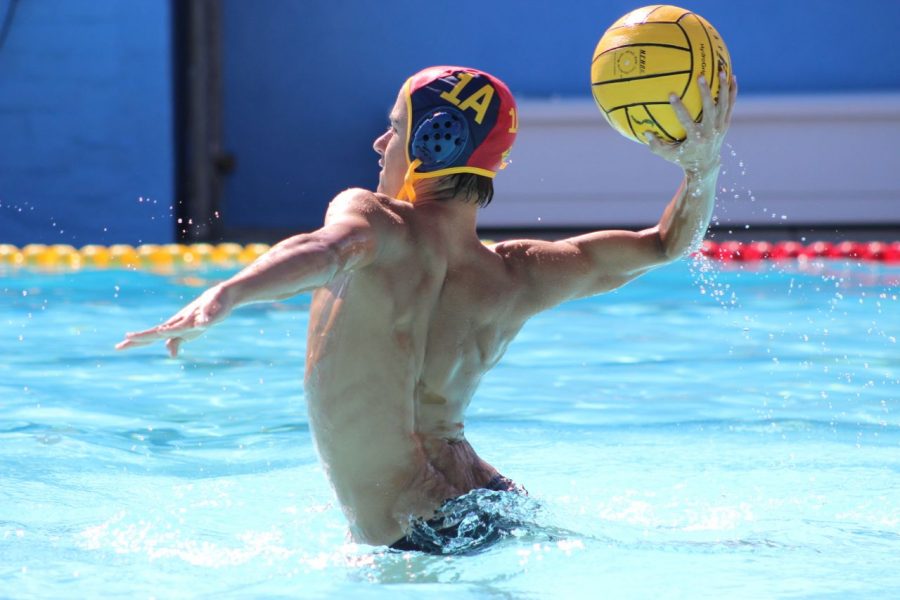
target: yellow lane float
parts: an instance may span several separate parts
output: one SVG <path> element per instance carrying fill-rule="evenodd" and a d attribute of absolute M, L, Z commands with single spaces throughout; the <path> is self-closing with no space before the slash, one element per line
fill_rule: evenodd
<path fill-rule="evenodd" d="M 97 269 L 115 268 L 128 269 L 147 269 L 157 271 L 170 271 L 177 268 L 202 268 L 212 266 L 232 267 L 248 264 L 269 250 L 270 245 L 254 243 L 245 245 L 232 243 L 210 244 L 206 243 L 188 244 L 172 244 L 145 244 L 137 246 L 118 244 L 107 246 L 91 244 L 78 248 L 64 244 L 29 244 L 21 248 L 8 244 L 0 244 L 0 267 L 29 267 L 41 270 L 76 270 L 83 267 Z"/>

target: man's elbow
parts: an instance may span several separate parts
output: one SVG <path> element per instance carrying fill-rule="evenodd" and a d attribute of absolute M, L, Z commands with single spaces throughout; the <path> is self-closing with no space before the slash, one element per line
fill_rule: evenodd
<path fill-rule="evenodd" d="M 697 250 L 702 242 L 702 238 L 695 239 L 679 239 L 658 234 L 658 239 L 659 253 L 661 264 L 668 264 L 682 259 L 688 256 Z"/>
<path fill-rule="evenodd" d="M 680 250 L 671 238 L 667 236 L 657 227 L 652 230 L 651 236 L 655 246 L 655 266 L 659 266 L 671 263 L 680 259 L 682 255 L 681 248 Z"/>

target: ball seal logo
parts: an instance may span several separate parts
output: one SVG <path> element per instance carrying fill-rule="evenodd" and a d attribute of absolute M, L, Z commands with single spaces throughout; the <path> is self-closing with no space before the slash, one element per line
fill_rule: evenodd
<path fill-rule="evenodd" d="M 646 72 L 647 58 L 647 51 L 644 49 L 640 49 L 637 54 L 631 49 L 621 50 L 615 52 L 615 72 L 617 75 L 624 76 L 630 75 L 635 71 L 635 67 L 638 67 L 638 72 L 641 76 Z"/>
<path fill-rule="evenodd" d="M 617 51 L 615 55 L 615 62 L 617 73 L 623 75 L 627 75 L 633 72 L 638 63 L 635 53 L 631 50 L 624 50 L 622 51 Z"/>

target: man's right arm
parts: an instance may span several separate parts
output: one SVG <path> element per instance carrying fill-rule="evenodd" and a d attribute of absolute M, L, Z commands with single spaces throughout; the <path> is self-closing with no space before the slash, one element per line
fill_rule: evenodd
<path fill-rule="evenodd" d="M 367 202 L 354 197 L 356 190 L 349 190 L 334 200 L 329 208 L 325 226 L 311 233 L 297 235 L 278 243 L 247 267 L 222 284 L 231 292 L 236 306 L 254 302 L 280 300 L 326 285 L 338 274 L 368 265 L 374 260 L 379 250 L 377 229 L 360 209 L 360 202 Z"/>
<path fill-rule="evenodd" d="M 182 342 L 196 338 L 211 326 L 223 320 L 235 308 L 252 302 L 280 300 L 326 285 L 338 274 L 364 267 L 375 260 L 382 248 L 385 228 L 374 215 L 379 212 L 376 200 L 370 192 L 362 190 L 348 190 L 335 198 L 329 207 L 324 226 L 315 232 L 294 236 L 277 244 L 251 264 L 226 281 L 210 288 L 161 325 L 139 332 L 126 334 L 126 338 L 115 347 L 120 350 L 145 345 L 164 339 L 171 355 L 175 357 Z"/>

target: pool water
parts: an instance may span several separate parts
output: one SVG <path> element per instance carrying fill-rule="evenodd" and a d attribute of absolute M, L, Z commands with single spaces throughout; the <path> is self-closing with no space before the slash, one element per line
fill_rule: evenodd
<path fill-rule="evenodd" d="M 447 597 L 825 597 L 900 597 L 900 333 L 899 268 L 833 262 L 738 268 L 688 261 L 659 270 L 611 294 L 561 306 L 530 321 L 498 367 L 487 376 L 469 412 L 467 435 L 484 458 L 529 489 L 532 499 L 518 508 L 531 524 L 487 551 L 473 556 L 438 557 L 353 545 L 312 448 L 301 387 L 308 298 L 243 308 L 172 360 L 161 346 L 116 354 L 112 348 L 124 332 L 156 324 L 228 271 L 159 275 L 144 272 L 96 271 L 62 274 L 8 271 L 0 276 L 0 597 Z"/>

